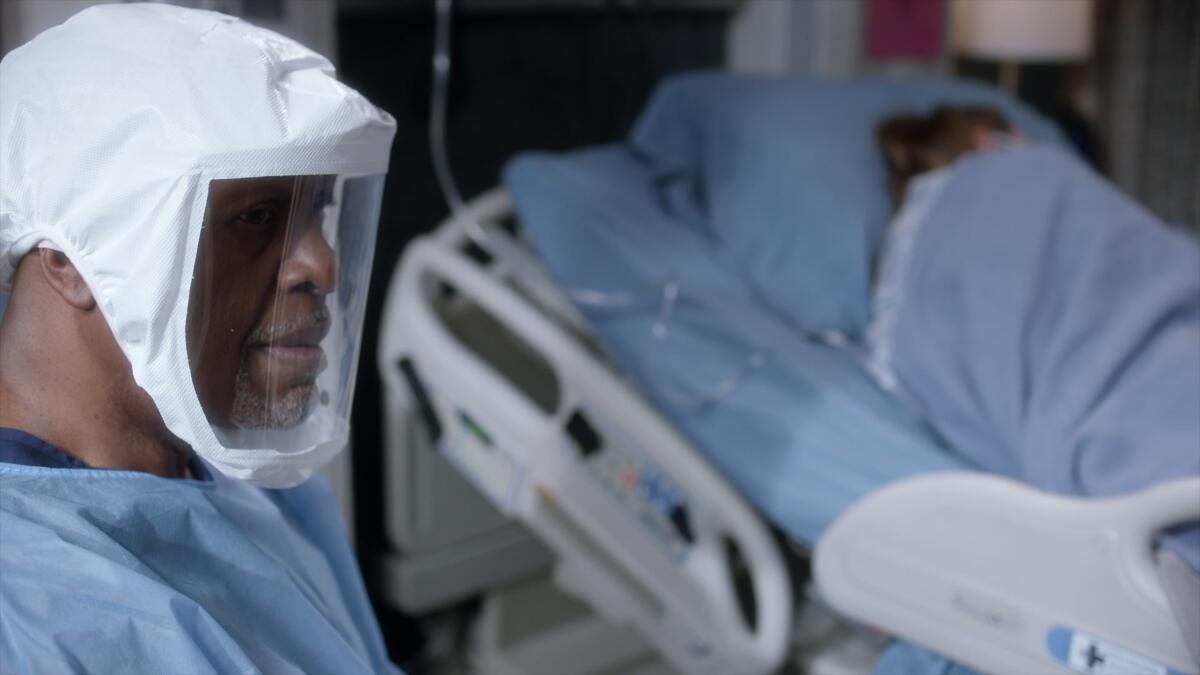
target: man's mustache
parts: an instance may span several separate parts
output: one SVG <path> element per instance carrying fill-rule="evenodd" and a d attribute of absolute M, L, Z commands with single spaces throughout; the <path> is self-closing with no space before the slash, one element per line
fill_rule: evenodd
<path fill-rule="evenodd" d="M 321 305 L 308 314 L 285 321 L 256 328 L 247 339 L 247 344 L 269 344 L 277 341 L 286 336 L 299 332 L 323 326 L 330 322 L 330 311 Z"/>

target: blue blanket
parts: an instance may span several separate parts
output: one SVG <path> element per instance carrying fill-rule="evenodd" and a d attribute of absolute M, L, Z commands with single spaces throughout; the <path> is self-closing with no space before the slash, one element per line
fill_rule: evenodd
<path fill-rule="evenodd" d="M 1200 246 L 1193 234 L 1166 226 L 1068 154 L 1050 147 L 1026 146 L 968 157 L 955 166 L 937 202 L 915 236 L 891 342 L 891 365 L 905 394 L 950 446 L 976 466 L 1058 493 L 1092 496 L 1116 495 L 1200 472 Z M 1200 569 L 1200 537 L 1193 527 L 1187 539 L 1172 544 L 1194 568 Z"/>
<path fill-rule="evenodd" d="M 1050 147 L 1024 147 L 966 158 L 954 167 L 928 216 L 920 222 L 909 250 L 888 343 L 889 365 L 907 396 L 959 453 L 982 468 L 1061 493 L 1100 496 L 1127 492 L 1173 478 L 1200 473 L 1200 249 L 1193 235 L 1167 227 L 1072 158 Z M 914 646 L 896 642 L 876 664 L 876 674 L 972 675 L 968 670 Z M 1200 570 L 1200 526 L 1176 530 L 1162 543 Z"/>

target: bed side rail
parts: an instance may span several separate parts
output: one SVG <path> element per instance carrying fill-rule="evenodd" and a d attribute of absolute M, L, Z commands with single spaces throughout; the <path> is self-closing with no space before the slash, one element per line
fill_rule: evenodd
<path fill-rule="evenodd" d="M 440 430 L 439 448 L 504 514 L 520 520 L 557 553 L 556 581 L 612 621 L 633 626 L 674 666 L 685 672 L 769 673 L 781 666 L 791 632 L 793 592 L 778 547 L 760 518 L 668 423 L 564 324 L 564 315 L 553 316 L 512 278 L 511 270 L 537 263 L 531 257 L 516 264 L 508 257 L 483 263 L 464 252 L 464 240 L 451 222 L 432 236 L 416 240 L 406 251 L 392 289 L 402 295 L 394 327 L 403 337 L 396 342 L 403 358 L 420 378 L 427 407 Z M 495 220 L 507 204 L 497 200 L 485 214 Z M 467 336 L 461 325 L 477 328 Z"/>
<path fill-rule="evenodd" d="M 986 673 L 1194 673 L 1198 671 L 1163 589 L 1154 555 L 1154 537 L 1168 526 L 1200 520 L 1200 478 L 1181 479 L 1118 498 L 1088 499 L 1059 496 L 998 476 L 964 472 L 945 472 L 903 480 L 870 494 L 837 518 L 816 547 L 814 570 L 819 591 L 834 608 L 855 619 L 920 644 Z"/>

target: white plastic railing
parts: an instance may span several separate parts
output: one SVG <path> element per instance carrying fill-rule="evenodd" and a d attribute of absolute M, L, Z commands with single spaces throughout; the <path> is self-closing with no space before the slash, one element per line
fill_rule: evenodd
<path fill-rule="evenodd" d="M 781 666 L 790 636 L 793 611 L 791 585 L 778 548 L 761 518 L 643 398 L 582 344 L 575 333 L 587 327 L 518 242 L 497 231 L 499 256 L 486 266 L 464 254 L 462 224 L 447 223 L 432 236 L 416 239 L 406 252 L 390 291 L 401 297 L 393 315 L 385 316 L 422 378 L 434 412 L 444 429 L 441 451 L 507 515 L 521 520 L 559 556 L 559 582 L 611 620 L 632 625 L 674 666 L 685 672 L 769 673 Z M 448 286 L 541 356 L 557 380 L 558 398 L 552 410 L 546 412 L 493 364 L 455 337 L 436 308 L 441 285 Z M 601 480 L 593 461 L 583 456 L 564 430 L 570 417 L 582 413 L 603 439 L 611 462 L 655 467 L 684 498 L 692 542 L 684 542 L 677 532 L 656 532 L 639 512 Z M 503 193 L 491 193 L 470 204 L 472 216 L 489 227 L 511 212 Z M 729 548 L 740 551 L 754 593 L 747 617 L 734 587 Z M 464 418 L 486 434 L 473 436 L 461 427 Z"/>

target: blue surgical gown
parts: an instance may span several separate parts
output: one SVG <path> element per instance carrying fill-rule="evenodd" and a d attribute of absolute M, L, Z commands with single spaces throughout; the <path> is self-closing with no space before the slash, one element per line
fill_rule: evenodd
<path fill-rule="evenodd" d="M 53 468 L 37 460 L 19 463 L 0 462 L 0 672 L 9 673 L 331 673 L 393 672 L 330 488 L 317 478 L 290 490 L 267 491 L 214 474 L 204 480 L 166 479 L 139 472 L 77 468 Z M 35 447 L 40 441 L 11 430 L 0 430 L 0 445 Z"/>

